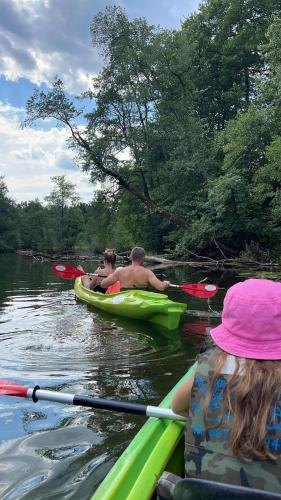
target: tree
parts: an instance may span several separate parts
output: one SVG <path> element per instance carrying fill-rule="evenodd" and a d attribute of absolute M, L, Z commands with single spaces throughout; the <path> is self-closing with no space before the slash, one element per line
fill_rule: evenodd
<path fill-rule="evenodd" d="M 47 252 L 51 251 L 51 228 L 48 211 L 40 202 L 37 198 L 35 201 L 22 202 L 18 207 L 20 220 L 21 242 L 21 246 L 24 248 L 32 249 L 36 251 L 40 251 Z"/>
<path fill-rule="evenodd" d="M 99 14 L 92 26 L 93 38 L 103 49 L 108 58 L 105 68 L 93 83 L 93 90 L 83 95 L 96 101 L 94 111 L 86 115 L 87 125 L 85 133 L 75 124 L 75 120 L 81 115 L 82 111 L 76 109 L 73 103 L 65 94 L 62 82 L 58 78 L 54 83 L 53 88 L 50 92 L 36 91 L 27 102 L 27 118 L 22 125 L 29 126 L 39 119 L 53 118 L 70 129 L 73 147 L 78 147 L 83 170 L 90 171 L 93 181 L 112 182 L 120 189 L 127 191 L 144 203 L 149 211 L 161 214 L 177 224 L 186 225 L 185 219 L 155 202 L 148 188 L 143 159 L 150 147 L 150 123 L 152 127 L 155 120 L 155 101 L 159 95 L 159 89 L 153 89 L 154 95 L 146 87 L 147 78 L 146 69 L 150 74 L 153 66 L 152 53 L 152 42 L 158 31 L 148 26 L 144 20 L 130 21 L 120 7 L 108 7 L 104 14 Z M 147 49 L 143 55 L 141 49 Z M 140 60 L 135 56 L 140 53 Z"/>
<path fill-rule="evenodd" d="M 8 197 L 8 189 L 6 184 L 4 180 L 4 176 L 0 176 L 0 252 L 8 252 L 16 249 L 20 244 L 20 235 L 19 226 L 18 213 L 16 205 L 14 201 Z"/>
<path fill-rule="evenodd" d="M 242 247 L 244 241 L 248 242 L 254 240 L 267 248 L 276 246 L 276 254 L 280 252 L 281 192 L 281 139 L 280 114 L 278 110 L 281 100 L 281 87 L 277 76 L 280 72 L 281 36 L 281 26 L 280 17 L 275 17 L 265 37 L 268 41 L 263 47 L 267 65 L 267 77 L 262 79 L 258 87 L 259 99 L 250 105 L 246 111 L 238 113 L 235 119 L 228 121 L 224 131 L 220 135 L 220 143 L 224 154 L 221 173 L 215 183 L 210 183 L 207 206 L 208 218 L 212 223 L 213 228 L 223 239 L 234 240 L 234 246 Z M 229 198 L 231 192 L 232 206 Z"/>
<path fill-rule="evenodd" d="M 209 0 L 202 4 L 198 13 L 188 18 L 183 24 L 183 34 L 186 38 L 186 45 L 191 46 L 188 77 L 192 83 L 193 94 L 200 117 L 208 119 L 211 129 L 220 130 L 224 128 L 228 120 L 234 118 L 239 111 L 245 111 L 250 103 L 256 98 L 256 81 L 258 76 L 265 75 L 266 69 L 264 54 L 260 46 L 265 42 L 267 30 L 272 20 L 272 15 L 281 8 L 281 0 Z"/>
<path fill-rule="evenodd" d="M 51 194 L 45 197 L 46 202 L 47 201 L 50 214 L 53 220 L 52 226 L 56 230 L 58 250 L 61 251 L 71 250 L 74 244 L 75 238 L 80 230 L 80 226 L 83 222 L 82 214 L 77 206 L 79 201 L 79 197 L 76 193 L 74 184 L 66 180 L 65 175 L 61 176 L 57 176 L 51 177 L 51 181 L 56 185 Z M 74 227 L 75 228 L 74 235 L 73 232 Z"/>

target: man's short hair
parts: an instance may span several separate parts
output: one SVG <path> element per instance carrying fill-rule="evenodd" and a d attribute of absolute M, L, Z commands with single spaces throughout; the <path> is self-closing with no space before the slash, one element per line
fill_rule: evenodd
<path fill-rule="evenodd" d="M 134 247 L 131 252 L 130 259 L 131 257 L 131 261 L 137 261 L 141 262 L 144 260 L 145 256 L 145 252 L 143 248 L 141 247 Z"/>

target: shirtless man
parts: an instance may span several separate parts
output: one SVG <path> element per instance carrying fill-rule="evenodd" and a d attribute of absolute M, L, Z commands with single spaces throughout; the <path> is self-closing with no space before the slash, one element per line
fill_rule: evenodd
<path fill-rule="evenodd" d="M 139 247 L 134 247 L 131 252 L 130 258 L 132 262 L 130 266 L 123 268 L 119 267 L 108 277 L 104 279 L 100 282 L 101 287 L 107 287 L 119 281 L 121 290 L 122 291 L 130 289 L 146 289 L 148 285 L 150 285 L 159 291 L 163 291 L 170 286 L 170 281 L 162 281 L 158 279 L 152 271 L 143 267 L 145 256 L 145 252 L 143 248 Z"/>

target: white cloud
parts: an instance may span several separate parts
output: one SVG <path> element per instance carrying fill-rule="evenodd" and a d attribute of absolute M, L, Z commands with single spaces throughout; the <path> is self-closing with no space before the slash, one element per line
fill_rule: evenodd
<path fill-rule="evenodd" d="M 96 47 L 92 45 L 90 33 L 90 26 L 94 16 L 108 5 L 117 4 L 124 8 L 130 17 L 141 16 L 147 16 L 149 22 L 166 26 L 179 26 L 179 20 L 198 7 L 199 0 L 174 0 L 171 4 L 170 0 L 142 0 L 91 0 L 0 0 L 0 71 L 6 78 L 14 81 L 22 77 L 27 79 L 36 84 L 45 83 L 49 85 L 57 74 L 65 81 L 68 92 L 77 93 L 87 88 L 91 77 L 99 72 L 103 62 Z"/>
<path fill-rule="evenodd" d="M 90 78 L 100 70 L 102 62 L 97 50 L 92 45 L 90 35 L 90 25 L 95 14 L 109 3 L 104 0 L 99 0 L 94 3 L 90 0 L 1 0 L 0 31 L 0 72 L 9 80 L 16 80 L 23 76 L 36 84 L 44 83 L 50 84 L 58 74 L 65 81 L 68 92 L 77 93 L 88 88 Z"/>
<path fill-rule="evenodd" d="M 88 177 L 84 174 L 73 164 L 73 170 L 70 165 L 73 160 L 73 153 L 66 148 L 65 142 L 69 132 L 65 129 L 51 128 L 47 130 L 39 130 L 31 128 L 21 130 L 20 125 L 22 110 L 0 102 L 0 175 L 4 175 L 10 196 L 17 201 L 27 201 L 38 197 L 42 202 L 46 195 L 50 193 L 53 186 L 50 180 L 50 176 L 61 175 L 66 175 L 68 180 L 76 184 L 78 193 L 84 202 L 93 199 L 94 185 L 89 183 Z"/>

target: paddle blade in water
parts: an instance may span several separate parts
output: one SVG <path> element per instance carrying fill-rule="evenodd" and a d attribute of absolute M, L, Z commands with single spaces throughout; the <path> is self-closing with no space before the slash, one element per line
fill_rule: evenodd
<path fill-rule="evenodd" d="M 189 294 L 199 298 L 204 298 L 208 299 L 212 297 L 217 294 L 218 290 L 218 286 L 211 284 L 199 283 L 197 284 L 184 284 L 179 286 L 181 290 Z"/>
<path fill-rule="evenodd" d="M 66 264 L 54 264 L 53 267 L 53 273 L 60 277 L 60 278 L 67 279 L 75 279 L 79 277 L 87 275 L 86 274 L 86 273 L 74 267 L 70 266 Z"/>
<path fill-rule="evenodd" d="M 5 395 L 21 397 L 27 397 L 27 395 L 28 387 L 22 386 L 12 381 L 6 380 L 0 380 L 0 395 Z"/>
<path fill-rule="evenodd" d="M 188 333 L 199 335 L 205 335 L 209 333 L 210 325 L 209 321 L 197 321 L 199 322 L 183 323 L 182 326 L 187 332 Z"/>

